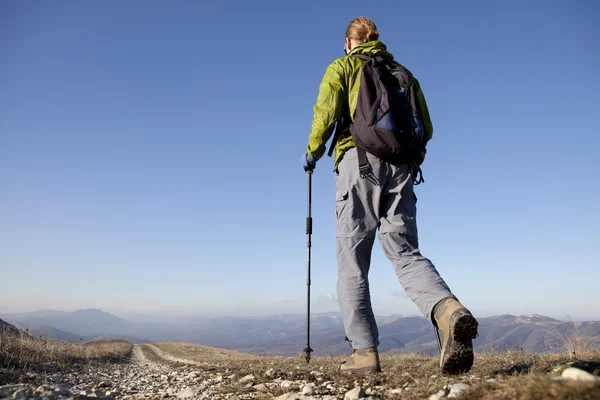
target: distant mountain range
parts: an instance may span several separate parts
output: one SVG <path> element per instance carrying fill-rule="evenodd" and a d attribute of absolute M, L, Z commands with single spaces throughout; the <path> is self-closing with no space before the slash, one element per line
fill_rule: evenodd
<path fill-rule="evenodd" d="M 29 313 L 1 315 L 3 319 L 36 335 L 70 342 L 87 341 L 98 339 L 123 339 L 135 343 L 162 342 L 187 342 L 235 350 L 255 354 L 292 356 L 301 352 L 306 343 L 306 316 L 298 314 L 287 314 L 253 318 L 231 317 L 216 318 L 196 317 L 178 317 L 159 322 L 131 322 L 98 309 L 88 309 L 69 312 L 46 310 Z M 479 318 L 479 336 L 475 341 L 476 351 L 497 350 L 520 350 L 537 353 L 558 350 L 560 345 L 553 332 L 568 330 L 566 322 L 538 315 L 521 316 L 502 315 L 493 317 Z M 377 317 L 380 335 L 380 353 L 404 353 L 437 354 L 438 348 L 431 323 L 425 317 L 393 315 L 384 317 Z M 348 353 L 349 345 L 344 340 L 345 336 L 341 318 L 338 313 L 315 314 L 311 319 L 311 346 L 315 351 L 314 355 L 338 355 Z M 600 333 L 600 322 L 578 322 L 577 326 L 581 333 L 592 335 Z"/>

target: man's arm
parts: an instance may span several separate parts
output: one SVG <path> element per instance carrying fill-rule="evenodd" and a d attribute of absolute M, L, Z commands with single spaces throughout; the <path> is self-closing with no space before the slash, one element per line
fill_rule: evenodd
<path fill-rule="evenodd" d="M 312 128 L 307 149 L 307 154 L 317 160 L 322 157 L 326 149 L 326 144 L 333 132 L 336 122 L 341 116 L 345 98 L 345 93 L 343 75 L 340 65 L 335 62 L 328 66 L 320 85 L 319 92 L 314 110 L 314 116 L 312 124 Z"/>

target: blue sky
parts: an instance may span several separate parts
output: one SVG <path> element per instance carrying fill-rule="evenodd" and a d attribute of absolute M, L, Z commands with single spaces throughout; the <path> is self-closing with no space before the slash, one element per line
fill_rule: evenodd
<path fill-rule="evenodd" d="M 298 162 L 306 146 L 318 86 L 327 65 L 341 55 L 347 22 L 361 14 L 375 21 L 387 48 L 420 79 L 429 105 L 435 130 L 424 167 L 426 183 L 417 188 L 421 251 L 433 261 L 456 295 L 478 315 L 539 313 L 552 316 L 597 319 L 599 201 L 600 95 L 598 5 L 595 1 L 411 2 L 384 1 L 366 7 L 364 1 L 326 2 L 227 1 L 25 2 L 10 0 L 0 4 L 0 266 L 1 270 L 0 313 L 95 307 L 116 313 L 250 315 L 304 311 L 306 262 L 304 222 L 306 214 L 306 177 Z M 334 187 L 331 158 L 319 161 L 314 177 L 313 293 L 315 311 L 336 310 Z M 404 295 L 391 266 L 376 245 L 370 279 L 375 311 L 379 314 L 418 314 L 418 310 Z"/>

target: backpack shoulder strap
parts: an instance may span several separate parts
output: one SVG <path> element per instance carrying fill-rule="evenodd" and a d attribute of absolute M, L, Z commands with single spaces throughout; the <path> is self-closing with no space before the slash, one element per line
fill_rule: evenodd
<path fill-rule="evenodd" d="M 343 134 L 343 132 L 347 130 L 350 125 L 351 118 L 350 117 L 348 107 L 349 106 L 345 105 L 342 114 L 342 116 L 336 123 L 334 134 L 327 154 L 330 157 L 332 157 L 336 144 Z M 372 59 L 370 57 L 364 54 L 357 53 L 350 56 L 359 58 L 365 61 Z"/>
<path fill-rule="evenodd" d="M 342 113 L 342 116 L 336 123 L 334 134 L 327 154 L 330 157 L 332 157 L 333 152 L 338 141 L 342 136 L 345 131 L 349 128 L 351 119 L 349 115 L 348 106 L 344 105 Z"/>
<path fill-rule="evenodd" d="M 357 54 L 352 54 L 351 56 L 359 58 L 364 60 L 367 61 L 371 58 L 370 57 L 364 54 L 356 53 Z"/>

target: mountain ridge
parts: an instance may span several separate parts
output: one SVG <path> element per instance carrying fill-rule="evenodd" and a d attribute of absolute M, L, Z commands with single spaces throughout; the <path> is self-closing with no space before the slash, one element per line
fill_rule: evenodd
<path fill-rule="evenodd" d="M 50 310 L 0 316 L 12 324 L 36 333 L 41 332 L 44 336 L 72 342 L 99 339 L 121 339 L 136 343 L 165 342 L 186 342 L 262 355 L 278 355 L 289 356 L 297 354 L 306 344 L 306 316 L 301 314 L 285 314 L 262 317 L 178 317 L 162 322 L 132 322 L 99 309 L 82 309 L 69 313 L 56 310 Z M 502 314 L 495 316 L 478 318 L 480 323 L 479 338 L 474 341 L 475 351 L 520 349 L 531 352 L 547 352 L 559 346 L 551 331 L 568 329 L 566 322 L 536 314 L 518 315 Z M 398 354 L 402 353 L 435 354 L 438 350 L 433 328 L 429 320 L 421 316 L 396 315 L 376 317 L 379 326 L 380 338 L 380 353 Z M 348 352 L 349 348 L 339 313 L 321 313 L 311 315 L 311 345 L 315 350 L 315 355 L 340 355 Z M 587 332 L 600 332 L 600 321 L 588 321 L 575 323 Z"/>

